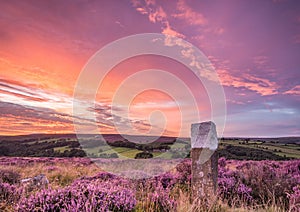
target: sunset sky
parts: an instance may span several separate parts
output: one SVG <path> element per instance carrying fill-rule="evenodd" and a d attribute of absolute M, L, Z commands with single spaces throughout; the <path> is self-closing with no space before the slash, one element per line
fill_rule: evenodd
<path fill-rule="evenodd" d="M 83 123 L 89 122 L 85 116 L 73 117 L 72 112 L 74 90 L 78 77 L 86 63 L 96 52 L 109 43 L 126 36 L 142 33 L 161 33 L 167 36 L 177 36 L 199 48 L 209 59 L 215 68 L 225 92 L 227 108 L 226 124 L 223 136 L 261 137 L 300 136 L 300 0 L 240 0 L 222 1 L 208 0 L 194 1 L 190 0 L 164 1 L 153 0 L 111 1 L 69 0 L 38 1 L 0 0 L 0 135 L 10 135 L 40 133 L 74 133 L 73 121 Z M 164 57 L 146 55 L 131 58 L 116 65 L 107 76 L 99 88 L 95 102 L 95 108 L 91 109 L 96 115 L 100 133 L 116 133 L 115 124 L 126 122 L 135 129 L 146 134 L 152 126 L 152 134 L 161 134 L 179 136 L 178 132 L 182 124 L 187 130 L 193 120 L 190 105 L 186 94 L 180 87 L 162 76 L 147 74 L 137 80 L 130 76 L 147 69 L 164 70 L 172 74 L 189 87 L 192 95 L 196 96 L 198 109 L 202 120 L 209 120 L 210 104 L 207 92 L 201 83 L 197 82 L 187 68 L 178 62 Z M 112 100 L 118 89 L 125 95 L 142 88 L 145 83 L 163 85 L 173 94 L 152 89 L 139 92 L 131 102 L 128 119 L 119 114 L 112 117 L 110 109 L 117 107 L 116 111 L 122 112 L 122 105 L 112 105 Z M 180 117 L 180 105 L 184 110 L 185 117 Z M 185 131 L 181 136 L 189 136 L 189 132 Z"/>

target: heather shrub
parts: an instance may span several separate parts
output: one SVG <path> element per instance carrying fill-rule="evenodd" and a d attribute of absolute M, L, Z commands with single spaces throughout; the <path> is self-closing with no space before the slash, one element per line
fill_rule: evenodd
<path fill-rule="evenodd" d="M 0 202 L 5 202 L 7 204 L 11 204 L 15 203 L 19 200 L 21 193 L 20 189 L 18 189 L 15 185 L 11 185 L 8 183 L 0 183 Z"/>
<path fill-rule="evenodd" d="M 148 210 L 150 208 L 154 210 L 155 211 L 160 211 L 162 212 L 167 211 L 165 212 L 172 211 L 176 211 L 177 202 L 175 198 L 171 196 L 171 191 L 168 189 L 163 189 L 162 187 L 158 187 L 154 192 L 148 193 L 147 198 L 149 202 L 149 205 L 147 205 Z"/>
<path fill-rule="evenodd" d="M 222 163 L 225 162 L 221 159 L 222 162 L 220 166 L 219 164 L 218 179 L 218 194 L 220 198 L 224 201 L 227 201 L 229 205 L 240 205 L 246 202 L 246 203 L 250 204 L 253 199 L 252 194 L 251 196 L 252 188 L 246 185 L 242 182 L 238 172 L 229 169 Z"/>
<path fill-rule="evenodd" d="M 16 184 L 20 182 L 20 178 L 21 178 L 20 174 L 11 170 L 2 169 L 1 171 L 0 169 L 0 182 L 12 184 Z"/>
<path fill-rule="evenodd" d="M 279 205 L 285 210 L 287 210 L 290 204 L 288 194 L 293 193 L 293 188 L 300 184 L 300 161 L 298 160 L 281 162 L 275 161 L 225 161 L 222 157 L 219 161 L 219 177 L 218 181 L 219 187 L 219 194 L 222 199 L 228 201 L 229 204 L 235 203 L 241 203 L 249 205 L 262 205 L 266 206 L 275 205 Z M 227 163 L 230 162 L 231 168 L 223 163 Z"/>
<path fill-rule="evenodd" d="M 139 179 L 134 182 L 136 187 L 137 195 L 137 199 L 139 200 L 138 211 L 176 211 L 177 204 L 176 195 L 175 189 L 178 182 L 178 179 L 175 174 L 169 173 L 165 173 L 165 174 L 151 178 L 147 179 Z"/>
<path fill-rule="evenodd" d="M 293 187 L 293 193 L 292 193 L 288 195 L 289 197 L 289 211 L 293 211 L 293 212 L 295 211 L 296 212 L 300 210 L 300 185 Z"/>
<path fill-rule="evenodd" d="M 251 193 L 257 204 L 270 204 L 270 203 L 283 206 L 286 210 L 288 208 L 289 202 L 287 194 L 291 192 L 296 185 L 300 184 L 300 177 L 299 179 L 300 170 L 296 168 L 298 167 L 300 161 L 294 161 L 292 162 L 288 161 L 283 163 L 275 161 L 266 161 L 262 162 L 247 162 L 237 167 L 241 176 L 241 181 L 252 188 L 252 193 Z M 292 164 L 293 168 L 291 170 L 291 164 Z"/>
<path fill-rule="evenodd" d="M 21 200 L 18 205 L 18 211 L 80 211 L 132 211 L 136 204 L 135 193 L 131 190 L 110 182 L 106 182 L 96 181 L 92 182 L 83 180 L 84 181 L 77 181 L 70 186 L 66 187 L 62 189 L 52 189 L 42 190 L 34 194 L 27 198 Z"/>
<path fill-rule="evenodd" d="M 176 166 L 176 173 L 179 185 L 180 188 L 185 191 L 189 191 L 191 184 L 191 160 L 187 159 L 183 161 Z"/>

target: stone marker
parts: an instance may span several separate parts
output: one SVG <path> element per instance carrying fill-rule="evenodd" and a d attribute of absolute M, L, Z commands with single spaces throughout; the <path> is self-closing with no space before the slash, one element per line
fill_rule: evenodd
<path fill-rule="evenodd" d="M 40 174 L 36 176 L 35 177 L 23 179 L 21 180 L 21 184 L 25 189 L 27 191 L 31 191 L 37 189 L 43 189 L 48 187 L 49 182 L 47 178 L 44 174 Z"/>
<path fill-rule="evenodd" d="M 214 202 L 216 199 L 218 167 L 218 158 L 215 152 L 218 146 L 218 142 L 216 128 L 215 124 L 212 121 L 207 122 L 192 124 L 191 129 L 191 143 L 192 151 L 191 149 L 192 167 L 192 201 L 201 200 L 201 201 L 205 199 L 205 201 Z"/>

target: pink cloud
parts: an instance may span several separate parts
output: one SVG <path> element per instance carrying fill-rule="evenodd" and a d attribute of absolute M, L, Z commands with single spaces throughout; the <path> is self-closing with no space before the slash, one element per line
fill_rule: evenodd
<path fill-rule="evenodd" d="M 171 27 L 168 22 L 166 25 L 167 26 L 163 28 L 162 34 L 168 35 L 170 36 L 174 36 L 182 38 L 184 38 L 186 37 L 182 34 L 178 32 L 171 28 Z"/>
<path fill-rule="evenodd" d="M 168 22 L 168 17 L 166 13 L 162 7 L 157 5 L 155 1 L 153 0 L 146 0 L 143 4 L 142 1 L 137 0 L 133 0 L 135 1 L 132 1 L 133 5 L 137 11 L 143 15 L 147 15 L 150 22 L 154 23 L 158 23 L 162 24 L 162 34 L 183 38 L 185 38 L 186 37 L 182 34 L 174 30 L 171 26 L 169 20 Z"/>
<path fill-rule="evenodd" d="M 145 8 L 139 7 L 135 9 L 137 10 L 137 11 L 144 15 L 149 13 L 144 9 Z"/>
<path fill-rule="evenodd" d="M 158 21 L 158 22 L 162 22 L 166 20 L 167 16 L 163 9 L 161 9 L 163 8 L 159 6 L 155 12 L 149 14 L 149 20 L 154 23 Z"/>
<path fill-rule="evenodd" d="M 300 85 L 298 85 L 289 90 L 283 93 L 285 94 L 296 95 L 300 95 Z"/>
<path fill-rule="evenodd" d="M 148 15 L 148 18 L 150 22 L 155 23 L 160 22 L 162 23 L 167 22 L 167 15 L 161 6 L 157 6 L 155 1 L 151 0 L 146 0 L 143 4 L 141 1 L 135 0 L 131 2 L 133 3 L 133 5 L 139 13 L 143 14 L 144 15 Z"/>
<path fill-rule="evenodd" d="M 234 76 L 230 74 L 227 70 L 217 70 L 218 74 L 219 74 L 222 85 L 232 87 L 239 88 L 243 87 L 255 92 L 263 96 L 269 95 L 278 94 L 277 88 L 278 89 L 279 88 L 277 84 L 275 82 L 271 82 L 270 80 L 257 77 L 247 74 L 242 74 L 242 76 L 240 77 Z"/>
<path fill-rule="evenodd" d="M 178 14 L 174 14 L 173 17 L 184 20 L 185 21 L 189 24 L 192 25 L 204 25 L 208 22 L 207 21 L 203 14 L 200 13 L 195 11 L 189 6 L 188 6 L 184 0 L 179 0 L 177 4 L 177 9 L 179 12 Z"/>

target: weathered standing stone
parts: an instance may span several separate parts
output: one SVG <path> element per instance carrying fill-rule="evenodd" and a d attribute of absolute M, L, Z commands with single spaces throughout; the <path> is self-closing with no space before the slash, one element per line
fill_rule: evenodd
<path fill-rule="evenodd" d="M 216 197 L 218 168 L 218 160 L 217 155 L 215 152 L 218 146 L 218 142 L 216 128 L 215 124 L 212 122 L 204 122 L 202 123 L 192 124 L 191 135 L 191 141 L 192 149 L 191 153 L 192 161 L 192 201 L 195 201 L 199 199 L 202 201 L 204 200 L 210 202 L 215 201 Z"/>
<path fill-rule="evenodd" d="M 27 191 L 31 191 L 37 189 L 43 189 L 48 187 L 49 182 L 47 178 L 44 174 L 40 174 L 36 176 L 35 177 L 23 179 L 21 180 L 21 184 L 25 189 Z"/>

